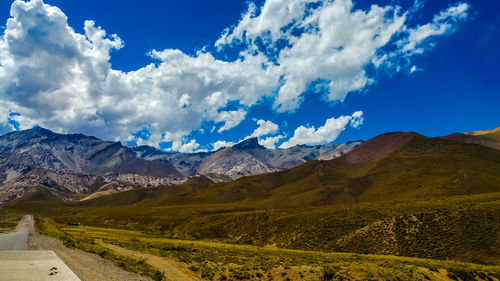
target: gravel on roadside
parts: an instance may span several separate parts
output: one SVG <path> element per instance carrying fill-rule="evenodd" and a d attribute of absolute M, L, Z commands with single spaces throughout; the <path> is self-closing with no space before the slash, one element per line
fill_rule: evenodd
<path fill-rule="evenodd" d="M 123 281 L 150 281 L 151 279 L 127 271 L 106 260 L 95 254 L 89 253 L 76 249 L 66 247 L 60 240 L 47 236 L 32 232 L 29 236 L 28 243 L 28 248 L 32 250 L 52 250 L 61 258 L 82 281 L 114 281 L 118 280 Z"/>

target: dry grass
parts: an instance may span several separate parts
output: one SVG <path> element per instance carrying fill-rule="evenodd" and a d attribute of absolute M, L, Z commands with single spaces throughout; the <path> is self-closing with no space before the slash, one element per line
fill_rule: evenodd
<path fill-rule="evenodd" d="M 217 242 L 161 238 L 157 235 L 148 234 L 138 231 L 83 226 L 79 227 L 68 227 L 51 223 L 49 227 L 55 229 L 59 234 L 72 241 L 91 241 L 109 250 L 126 249 L 118 254 L 143 253 L 144 257 L 156 257 L 156 268 L 165 268 L 157 264 L 162 261 L 161 257 L 166 258 L 165 263 L 180 264 L 179 268 L 190 269 L 196 277 L 212 280 L 316 280 L 320 279 L 337 280 L 334 278 L 384 280 L 396 279 L 403 280 L 422 280 L 428 277 L 432 280 L 441 280 L 437 277 L 444 275 L 463 274 L 486 281 L 486 276 L 493 278 L 500 275 L 500 266 L 488 266 L 469 263 L 382 255 L 365 255 L 349 253 L 330 253 L 233 244 Z M 452 278 L 442 280 L 454 280 Z"/>

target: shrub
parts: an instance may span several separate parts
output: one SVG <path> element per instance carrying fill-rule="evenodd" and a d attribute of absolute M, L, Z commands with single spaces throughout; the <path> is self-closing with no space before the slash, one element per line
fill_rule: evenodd
<path fill-rule="evenodd" d="M 166 277 L 164 272 L 157 270 L 156 270 L 153 276 L 153 280 L 156 281 L 162 281 L 166 280 Z"/>

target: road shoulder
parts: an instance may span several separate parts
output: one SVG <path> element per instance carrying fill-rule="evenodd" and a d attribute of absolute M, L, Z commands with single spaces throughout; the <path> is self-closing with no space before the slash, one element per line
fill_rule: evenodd
<path fill-rule="evenodd" d="M 89 253 L 76 249 L 66 247 L 60 240 L 33 232 L 31 232 L 28 241 L 28 246 L 30 250 L 52 250 L 65 262 L 82 281 L 112 281 L 116 280 L 131 281 L 149 281 L 149 279 L 122 269 L 111 262 L 104 259 L 95 254 Z"/>

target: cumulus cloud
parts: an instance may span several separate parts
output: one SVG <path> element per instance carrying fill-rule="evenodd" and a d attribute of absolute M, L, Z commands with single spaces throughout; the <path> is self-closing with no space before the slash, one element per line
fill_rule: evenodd
<path fill-rule="evenodd" d="M 278 142 L 286 136 L 282 135 L 276 135 L 278 136 L 267 137 L 263 139 L 259 139 L 259 144 L 260 144 L 269 149 L 273 149 L 276 148 L 276 143 Z"/>
<path fill-rule="evenodd" d="M 357 128 L 363 123 L 363 111 L 356 111 L 350 116 L 341 116 L 337 118 L 332 117 L 332 118 L 326 120 L 325 124 L 317 129 L 313 126 L 309 127 L 301 126 L 296 129 L 293 136 L 288 140 L 284 142 L 280 145 L 280 148 L 288 148 L 297 145 L 306 144 L 310 145 L 321 144 L 325 144 L 334 141 L 350 122 L 350 126 Z"/>
<path fill-rule="evenodd" d="M 221 148 L 230 147 L 236 144 L 235 142 L 231 142 L 223 141 L 219 140 L 211 144 L 213 148 L 212 151 L 215 151 L 221 149 Z"/>
<path fill-rule="evenodd" d="M 278 125 L 270 121 L 263 120 L 261 119 L 262 120 L 257 120 L 256 123 L 260 126 L 254 130 L 254 132 L 248 137 L 259 137 L 267 135 L 277 133 L 279 128 Z"/>
<path fill-rule="evenodd" d="M 357 128 L 362 125 L 364 121 L 363 112 L 361 111 L 355 111 L 351 116 L 350 124 L 352 128 Z"/>
<path fill-rule="evenodd" d="M 246 115 L 246 111 L 239 109 L 241 110 L 229 111 L 221 111 L 215 119 L 216 122 L 224 122 L 224 125 L 218 129 L 219 133 L 223 131 L 228 130 L 238 125 L 241 121 L 245 120 Z"/>
<path fill-rule="evenodd" d="M 250 138 L 257 137 L 260 144 L 268 148 L 273 149 L 276 147 L 276 143 L 285 137 L 283 135 L 273 136 L 269 136 L 276 134 L 279 130 L 279 126 L 272 121 L 260 119 L 261 120 L 254 120 L 258 126 L 253 132 L 253 133 L 240 140 L 236 142 L 229 142 L 220 140 L 215 142 L 211 144 L 213 149 L 212 151 L 220 150 L 219 149 L 232 146 L 239 142 L 246 140 Z M 267 135 L 268 137 L 262 138 Z"/>
<path fill-rule="evenodd" d="M 200 147 L 200 144 L 197 143 L 196 139 L 192 139 L 188 142 L 184 143 L 181 141 L 174 141 L 171 148 L 168 150 L 182 152 L 186 153 L 190 153 L 196 150 Z M 202 151 L 200 150 L 199 150 L 197 151 Z"/>
<path fill-rule="evenodd" d="M 14 111 L 21 113 L 16 118 L 22 130 L 37 124 L 60 132 L 75 131 L 92 134 L 107 139 L 128 140 L 131 133 L 147 126 L 152 136 L 147 140 L 139 141 L 157 146 L 159 142 L 171 142 L 182 143 L 182 138 L 188 135 L 205 121 L 213 121 L 219 128 L 219 132 L 233 128 L 246 118 L 246 107 L 253 105 L 264 95 L 270 95 L 279 83 L 277 76 L 262 66 L 268 63 L 263 55 L 253 55 L 230 62 L 217 60 L 210 53 L 200 52 L 193 57 L 176 50 L 152 51 L 150 55 L 157 62 L 127 73 L 111 68 L 109 61 L 111 52 L 121 48 L 125 45 L 117 35 L 108 36 L 104 30 L 91 21 L 85 21 L 85 34 L 76 33 L 68 24 L 65 14 L 56 7 L 44 4 L 42 0 L 23 1 L 17 0 L 12 5 L 11 14 L 0 42 L 0 79 L 2 112 Z M 234 110 L 222 110 L 231 101 L 238 101 L 242 108 Z M 3 123 L 7 122 L 7 115 L 3 114 Z"/>
<path fill-rule="evenodd" d="M 112 68 L 109 62 L 112 53 L 126 46 L 118 35 L 109 35 L 92 21 L 85 21 L 83 35 L 68 25 L 66 15 L 59 9 L 40 0 L 17 0 L 12 4 L 11 12 L 0 41 L 0 124 L 5 127 L 15 120 L 21 129 L 29 128 L 36 124 L 60 132 L 80 132 L 114 140 L 131 140 L 131 134 L 147 126 L 150 136 L 146 139 L 135 137 L 138 142 L 157 146 L 161 142 L 172 142 L 172 150 L 192 151 L 200 147 L 195 139 L 185 143 L 186 137 L 203 124 L 212 122 L 219 133 L 237 127 L 247 116 L 247 111 L 264 97 L 273 99 L 276 112 L 292 112 L 300 106 L 304 92 L 311 84 L 318 83 L 325 89 L 325 100 L 335 102 L 342 101 L 349 92 L 361 90 L 374 81 L 364 70 L 370 63 L 377 68 L 390 65 L 399 65 L 401 55 L 406 65 L 413 55 L 425 52 L 437 37 L 449 34 L 456 30 L 457 24 L 467 18 L 469 5 L 465 3 L 454 5 L 434 16 L 432 22 L 414 26 L 406 25 L 407 14 L 415 11 L 403 11 L 397 6 L 372 6 L 367 10 L 358 10 L 351 0 L 320 1 L 306 0 L 267 0 L 261 8 L 251 4 L 237 25 L 226 30 L 215 44 L 220 50 L 230 48 L 237 44 L 240 51 L 236 59 L 224 61 L 204 49 L 190 56 L 177 49 L 153 50 L 149 55 L 155 62 L 134 71 L 125 72 Z M 269 147 L 280 139 L 263 140 Z M 10 111 L 20 115 L 9 116 Z M 229 104 L 237 107 L 228 109 Z"/>
<path fill-rule="evenodd" d="M 260 144 L 267 148 L 272 149 L 276 148 L 276 143 L 280 141 L 285 136 L 281 135 L 273 136 L 269 136 L 267 135 L 272 135 L 276 134 L 279 130 L 279 126 L 273 122 L 260 119 L 255 122 L 260 126 L 255 129 L 253 133 L 246 138 L 254 137 L 258 138 Z M 263 138 L 264 136 L 268 136 L 269 137 Z"/>
<path fill-rule="evenodd" d="M 46 5 L 41 0 L 28 2 L 16 1 L 12 4 L 11 17 L 7 22 L 5 31 L 0 40 L 0 78 L 1 96 L 3 101 L 9 101 L 11 109 L 22 114 L 18 117 L 21 128 L 29 128 L 34 123 L 58 124 L 54 128 L 60 129 L 69 125 L 85 122 L 91 126 L 103 125 L 105 121 L 100 118 L 96 101 L 99 97 L 99 93 L 110 67 L 109 62 L 109 51 L 119 49 L 124 45 L 116 34 L 108 38 L 103 30 L 96 27 L 92 21 L 86 21 L 84 26 L 85 34 L 77 34 L 67 24 L 67 18 L 58 8 Z"/>

